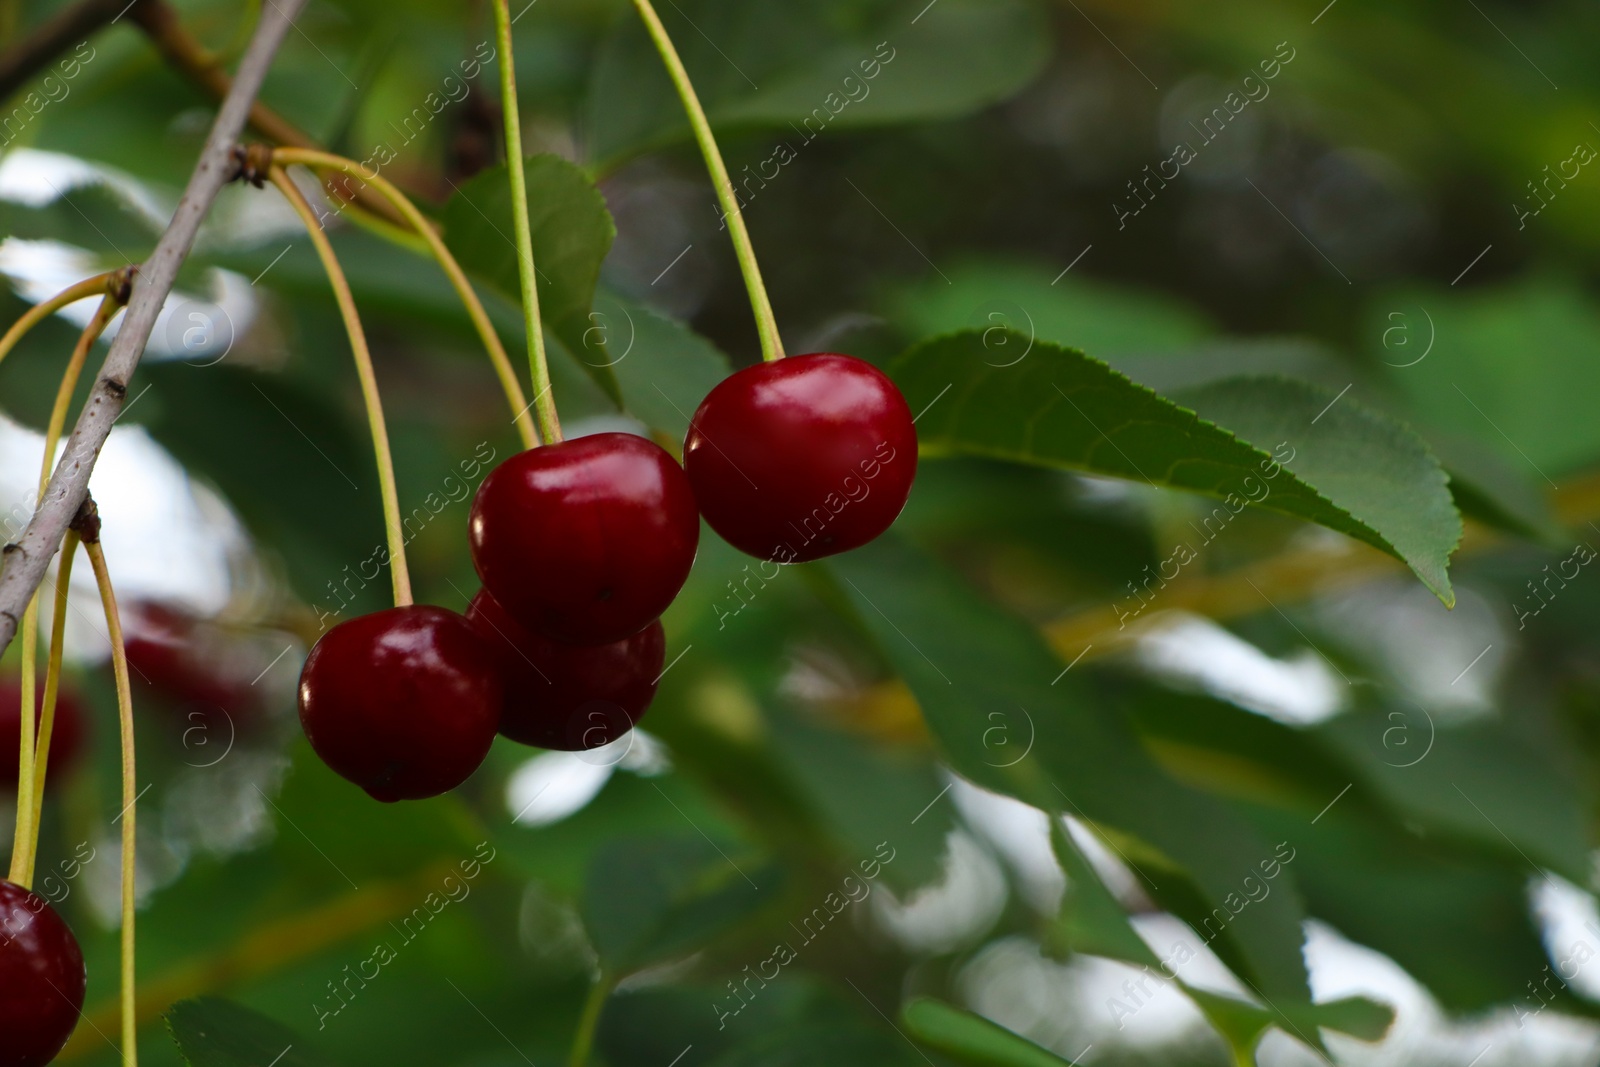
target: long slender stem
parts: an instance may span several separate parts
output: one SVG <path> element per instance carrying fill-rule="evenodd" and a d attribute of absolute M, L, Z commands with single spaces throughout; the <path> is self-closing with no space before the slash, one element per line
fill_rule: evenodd
<path fill-rule="evenodd" d="M 25 874 L 29 864 L 28 845 L 34 838 L 31 826 L 31 799 L 35 775 L 37 619 L 37 599 L 27 604 L 22 621 L 20 699 L 20 730 L 18 764 L 17 807 L 13 845 L 8 880 L 25 888 L 31 888 Z"/>
<path fill-rule="evenodd" d="M 0 360 L 4 359 L 26 333 L 39 323 L 61 309 L 77 301 L 106 293 L 108 284 L 116 272 L 108 272 L 92 276 L 69 287 L 60 293 L 29 309 L 0 338 Z"/>
<path fill-rule="evenodd" d="M 561 441 L 561 430 L 551 387 L 537 291 L 537 277 L 533 254 L 513 57 L 509 0 L 493 0 L 497 35 L 507 159 L 510 180 L 515 244 L 517 249 L 522 299 L 538 421 L 544 443 L 549 444 Z"/>
<path fill-rule="evenodd" d="M 42 795 L 49 734 L 53 724 L 56 686 L 59 672 L 59 637 L 54 639 L 51 652 L 52 669 L 47 670 L 44 703 L 36 728 L 34 714 L 37 689 L 38 598 L 36 593 L 24 616 L 21 684 L 23 701 L 22 734 L 19 744 L 18 808 L 11 869 L 12 881 L 25 887 L 31 886 L 40 824 L 40 808 L 36 798 Z M 39 494 L 44 491 L 70 403 L 90 348 L 122 305 L 119 292 L 108 292 L 88 325 L 82 331 L 59 384 L 46 432 L 39 483 Z M 113 275 L 102 276 L 101 291 L 115 287 Z"/>
<path fill-rule="evenodd" d="M 482 304 L 458 263 L 432 225 L 397 187 L 374 172 L 368 172 L 357 162 L 329 153 L 312 149 L 288 148 L 273 150 L 273 160 L 283 165 L 299 164 L 342 173 L 368 184 L 390 203 L 423 240 L 461 299 L 487 351 L 514 415 L 515 422 L 525 447 L 532 448 L 538 443 L 537 432 L 524 393 L 508 356 Z"/>
<path fill-rule="evenodd" d="M 129 19 L 141 28 L 168 64 L 215 99 L 221 100 L 231 87 L 232 79 L 219 57 L 204 46 L 185 28 L 176 9 L 164 0 L 141 0 L 129 11 Z M 263 136 L 278 144 L 309 148 L 316 147 L 316 141 L 259 100 L 251 105 L 248 124 Z M 387 203 L 358 190 L 354 198 L 359 213 L 352 213 L 352 220 L 360 218 L 359 212 L 367 212 L 392 224 L 400 224 L 402 220 Z"/>
<path fill-rule="evenodd" d="M 310 206 L 282 167 L 274 164 L 270 172 L 271 179 L 303 221 L 327 273 L 348 333 L 359 377 L 375 452 L 380 484 L 394 593 L 395 607 L 412 604 L 410 580 L 404 552 L 404 539 L 392 458 L 385 420 L 372 363 L 365 336 L 348 283 L 326 235 L 320 227 Z"/>
<path fill-rule="evenodd" d="M 612 980 L 602 972 L 591 988 L 582 1009 L 569 1057 L 569 1067 L 586 1067 L 592 1050 L 596 1031 L 604 1005 L 612 989 Z"/>
<path fill-rule="evenodd" d="M 69 407 L 89 352 L 111 320 L 124 306 L 117 293 L 108 293 L 81 333 L 62 376 L 47 425 L 38 491 L 42 495 L 54 465 L 54 454 L 64 427 Z"/>
<path fill-rule="evenodd" d="M 23 881 L 16 883 L 30 888 L 34 877 L 38 852 L 38 842 L 61 675 L 69 583 L 79 539 L 77 533 L 69 531 L 65 538 L 55 588 L 50 642 L 42 707 L 40 715 L 35 756 L 35 770 L 31 801 L 30 838 Z"/>
<path fill-rule="evenodd" d="M 12 643 L 19 622 L 87 494 L 88 481 L 114 422 L 125 408 L 129 385 L 160 311 L 193 244 L 200 225 L 222 187 L 235 173 L 230 157 L 272 58 L 306 0 L 275 0 L 263 6 L 252 37 L 168 227 L 140 269 L 139 279 L 131 288 L 127 317 L 111 345 L 38 508 L 0 567 L 0 653 Z"/>
<path fill-rule="evenodd" d="M 707 118 L 678 53 L 650 0 L 633 0 L 676 88 L 709 171 L 724 215 L 748 292 L 758 331 L 764 360 L 772 361 L 783 357 L 784 351 L 775 318 L 738 200 Z"/>
<path fill-rule="evenodd" d="M 121 853 L 121 972 L 122 1044 L 124 1067 L 137 1067 L 137 1030 L 135 973 L 136 781 L 135 747 L 130 682 L 118 607 L 101 545 L 97 538 L 84 541 L 100 593 L 112 646 L 114 672 L 119 712 L 122 774 Z"/>

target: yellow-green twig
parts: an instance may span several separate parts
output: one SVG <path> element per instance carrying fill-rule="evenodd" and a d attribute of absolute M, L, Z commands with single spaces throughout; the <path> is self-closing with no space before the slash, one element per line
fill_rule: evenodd
<path fill-rule="evenodd" d="M 760 339 L 763 359 L 770 362 L 785 355 L 775 318 L 737 196 L 707 118 L 675 46 L 649 0 L 633 0 L 676 88 L 707 166 L 724 215 L 748 292 Z"/>
<path fill-rule="evenodd" d="M 55 296 L 29 309 L 0 338 L 0 360 L 4 359 L 25 334 L 40 322 L 61 309 L 80 300 L 103 294 L 107 291 L 107 285 L 117 272 L 107 272 L 96 275 L 74 284 Z"/>
<path fill-rule="evenodd" d="M 521 293 L 535 396 L 534 402 L 542 438 L 547 445 L 562 440 L 559 420 L 551 388 L 537 289 L 537 275 L 533 254 L 513 56 L 509 0 L 492 0 L 497 32 L 507 159 L 511 190 L 514 236 L 518 258 Z"/>
<path fill-rule="evenodd" d="M 327 152 L 298 148 L 281 148 L 273 150 L 273 159 L 281 165 L 301 164 L 320 170 L 336 171 L 368 184 L 393 206 L 422 239 L 460 297 L 486 349 L 506 396 L 525 447 L 534 447 L 538 440 L 530 409 L 509 358 L 481 302 L 461 268 L 432 225 L 398 188 L 375 172 L 366 172 L 359 163 Z"/>
<path fill-rule="evenodd" d="M 99 590 L 112 647 L 112 658 L 119 713 L 122 775 L 121 850 L 121 1036 L 124 1067 L 137 1067 L 136 979 L 135 974 L 136 807 L 137 803 L 135 745 L 130 682 L 117 602 L 97 532 L 93 536 L 84 531 L 83 538 Z M 86 500 L 85 509 L 92 510 L 93 504 Z M 98 518 L 92 520 L 97 531 Z"/>
<path fill-rule="evenodd" d="M 44 704 L 36 721 L 38 618 L 38 597 L 36 593 L 23 616 L 18 796 L 13 849 L 9 877 L 15 884 L 31 888 L 36 856 L 42 793 L 49 732 L 53 725 L 55 696 L 59 681 L 59 637 L 52 642 L 51 667 L 47 669 Z M 92 319 L 82 332 L 64 371 L 50 417 L 44 443 L 38 493 L 43 495 L 70 403 L 90 348 L 122 305 L 126 286 L 118 284 L 119 276 L 127 278 L 123 271 L 94 275 L 31 309 L 0 340 L 0 360 L 31 327 L 49 314 L 97 292 L 106 294 Z"/>
<path fill-rule="evenodd" d="M 329 278 L 351 343 L 376 456 L 389 554 L 395 607 L 412 604 L 411 587 L 404 552 L 404 533 L 401 522 L 395 476 L 387 429 L 369 349 L 348 283 L 327 237 L 306 200 L 281 165 L 273 164 L 269 175 L 302 220 Z"/>

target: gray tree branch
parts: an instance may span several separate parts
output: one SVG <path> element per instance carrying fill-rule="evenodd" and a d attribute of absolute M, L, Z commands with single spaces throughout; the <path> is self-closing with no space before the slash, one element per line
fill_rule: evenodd
<path fill-rule="evenodd" d="M 126 399 L 128 383 L 139 362 L 156 319 L 216 195 L 233 173 L 232 150 L 245 126 L 254 99 L 277 50 L 305 0 L 270 0 L 262 6 L 262 15 L 171 222 L 135 280 L 123 324 L 112 343 L 87 400 L 35 512 L 18 543 L 6 546 L 0 577 L 0 653 L 12 642 L 21 618 L 85 496 L 95 461 Z"/>

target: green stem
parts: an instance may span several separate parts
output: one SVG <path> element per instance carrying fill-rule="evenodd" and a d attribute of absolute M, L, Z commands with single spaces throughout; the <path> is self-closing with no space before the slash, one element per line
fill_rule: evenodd
<path fill-rule="evenodd" d="M 28 889 L 32 885 L 40 823 L 40 807 L 50 733 L 59 674 L 62 597 L 58 597 L 54 644 L 46 677 L 44 707 L 37 722 L 35 716 L 39 597 L 35 595 L 23 616 L 21 737 L 19 751 L 18 804 L 9 881 Z M 106 293 L 90 323 L 83 330 L 64 371 L 50 417 L 41 462 L 38 498 L 42 500 L 69 405 L 90 348 L 123 304 L 114 272 L 90 278 L 40 305 L 16 324 L 0 342 L 0 359 L 31 326 L 41 319 L 39 308 L 57 309 L 95 291 Z M 69 559 L 63 561 L 61 575 L 69 574 Z M 77 540 L 69 535 L 68 544 L 75 545 Z"/>
<path fill-rule="evenodd" d="M 29 845 L 35 837 L 31 824 L 32 809 L 31 800 L 34 785 L 36 724 L 35 713 L 38 627 L 37 622 L 38 599 L 35 595 L 24 614 L 21 647 L 20 737 L 19 741 L 17 809 L 11 862 L 7 878 L 13 883 L 26 888 L 32 887 L 26 873 L 31 863 Z"/>
<path fill-rule="evenodd" d="M 121 1031 L 124 1067 L 137 1067 L 137 1031 L 135 965 L 136 812 L 137 795 L 132 703 L 125 647 L 115 595 L 98 537 L 84 542 L 100 593 L 109 634 L 111 639 L 120 724 L 123 810 L 121 817 Z"/>
<path fill-rule="evenodd" d="M 613 983 L 603 972 L 596 980 L 589 992 L 582 1009 L 569 1058 L 569 1067 L 586 1067 L 592 1050 L 599 1020 L 605 1003 L 609 996 Z"/>
<path fill-rule="evenodd" d="M 413 603 L 392 455 L 385 419 L 368 345 L 349 285 L 329 240 L 304 197 L 280 165 L 270 167 L 270 180 L 278 187 L 302 221 L 329 278 L 351 344 L 373 443 L 379 477 L 395 607 L 403 607 Z"/>
<path fill-rule="evenodd" d="M 537 277 L 533 254 L 515 77 L 509 0 L 494 0 L 508 169 L 510 177 L 514 233 L 518 259 L 522 301 L 528 342 L 536 416 L 544 444 L 553 444 L 563 439 L 551 387 L 537 291 Z"/>
<path fill-rule="evenodd" d="M 425 252 L 432 255 L 464 303 L 468 314 L 484 345 L 513 412 L 513 420 L 526 448 L 534 448 L 538 441 L 526 400 L 503 346 L 483 306 L 461 268 L 433 227 L 400 190 L 375 172 L 367 173 L 361 164 L 320 150 L 280 148 L 273 150 L 273 159 L 286 166 L 292 163 L 336 171 L 371 185 L 412 227 L 421 241 Z M 394 232 L 393 228 L 383 224 L 385 231 Z"/>
<path fill-rule="evenodd" d="M 760 339 L 763 360 L 772 361 L 783 357 L 784 353 L 775 318 L 737 197 L 708 121 L 679 55 L 649 0 L 633 0 L 678 92 L 713 181 L 716 194 L 720 202 L 749 295 Z"/>
<path fill-rule="evenodd" d="M 38 835 L 42 820 L 43 799 L 58 699 L 64 646 L 64 633 L 71 573 L 80 537 L 70 530 L 64 539 L 61 560 L 58 568 L 43 703 L 39 724 L 35 760 L 35 777 L 32 799 L 31 829 L 33 836 L 28 856 L 27 881 L 19 884 L 31 887 L 38 853 Z"/>

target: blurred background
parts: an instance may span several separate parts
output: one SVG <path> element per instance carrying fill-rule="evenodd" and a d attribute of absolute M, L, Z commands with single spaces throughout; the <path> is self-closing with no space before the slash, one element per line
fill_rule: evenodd
<path fill-rule="evenodd" d="M 1246 372 L 1301 378 L 1409 424 L 1443 461 L 1468 524 L 1449 611 L 1398 564 L 1331 531 L 1251 508 L 1133 626 L 1118 626 L 1135 585 L 1215 502 L 1139 483 L 970 458 L 928 458 L 890 546 L 834 570 L 807 564 L 768 580 L 707 530 L 693 577 L 666 619 L 669 664 L 656 705 L 632 737 L 590 754 L 543 753 L 504 742 L 456 795 L 394 808 L 374 804 L 311 757 L 293 712 L 296 671 L 324 626 L 386 605 L 377 485 L 346 339 L 315 252 L 277 193 L 226 188 L 166 308 L 93 481 L 111 570 L 132 619 L 139 757 L 141 1055 L 152 1065 L 181 1063 L 159 1015 L 186 996 L 224 994 L 297 1030 L 332 1063 L 543 1064 L 564 1057 L 586 1001 L 600 1008 L 594 1060 L 610 1064 L 934 1063 L 892 1020 L 913 995 L 966 1007 L 1078 1064 L 1315 1064 L 1320 1039 L 1338 1064 L 1600 1064 L 1600 929 L 1593 854 L 1600 749 L 1599 578 L 1579 563 L 1600 539 L 1600 301 L 1600 87 L 1592 57 L 1600 12 L 1572 0 L 1173 2 L 1169 0 L 668 0 L 662 10 L 721 138 L 790 352 L 845 351 L 885 364 L 910 344 L 954 330 L 1008 328 L 996 366 L 1043 342 L 1074 346 L 1163 392 Z M 621 0 L 532 0 L 514 23 L 525 148 L 566 161 L 535 194 L 535 221 L 568 242 L 544 265 L 581 291 L 551 314 L 554 389 L 569 435 L 621 427 L 680 442 L 691 410 L 723 374 L 758 358 L 749 307 L 702 161 L 635 15 Z M 144 259 L 165 224 L 211 122 L 213 101 L 153 46 L 141 1 L 7 94 L 0 122 L 0 321 L 89 274 Z M 490 10 L 482 2 L 312 0 L 276 61 L 261 100 L 330 149 L 377 165 L 459 238 L 502 155 Z M 477 587 L 463 536 L 470 492 L 518 443 L 472 328 L 436 266 L 336 211 L 327 224 L 366 322 L 390 423 L 417 599 L 461 610 Z M 90 960 L 87 1017 L 60 1062 L 114 1064 L 119 785 L 108 646 L 87 567 L 77 568 L 67 622 L 70 688 L 83 728 L 47 802 L 40 885 L 74 925 Z M 1382 1041 L 1363 1041 L 1294 1015 L 1198 924 L 1184 863 L 1099 812 L 1142 805 L 1176 821 L 1246 894 L 1232 921 L 1311 1003 L 1363 996 L 1397 1013 Z M 0 366 L 0 519 L 13 539 L 30 515 L 47 412 L 88 302 L 47 321 Z M 1097 778 L 1055 780 L 1061 806 L 1047 814 L 956 771 L 1026 760 L 1042 719 L 1110 733 L 1134 755 Z M 930 733 L 898 666 L 908 647 L 972 659 L 951 689 L 980 712 L 960 742 Z M 184 31 L 226 65 L 247 41 L 259 5 L 185 0 L 172 6 Z M 848 594 L 876 572 L 919 576 L 927 612 L 878 614 Z M 1208 993 L 1276 1013 L 1259 1047 L 1230 1035 Z M 67 5 L 0 0 L 0 52 Z M 521 313 L 489 270 L 481 291 L 519 367 Z M 16 715 L 15 649 L 0 666 L 1 713 Z M 1180 978 L 1128 960 L 1128 929 Z"/>

